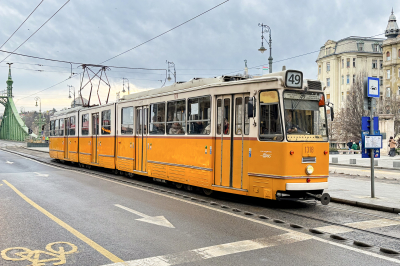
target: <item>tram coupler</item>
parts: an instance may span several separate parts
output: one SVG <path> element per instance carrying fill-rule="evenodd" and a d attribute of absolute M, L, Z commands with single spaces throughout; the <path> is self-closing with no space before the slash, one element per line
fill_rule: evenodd
<path fill-rule="evenodd" d="M 321 202 L 322 205 L 326 205 L 329 204 L 330 200 L 331 199 L 329 194 L 327 193 L 323 193 L 322 195 L 320 194 L 314 194 L 307 192 L 306 194 L 311 197 Z"/>

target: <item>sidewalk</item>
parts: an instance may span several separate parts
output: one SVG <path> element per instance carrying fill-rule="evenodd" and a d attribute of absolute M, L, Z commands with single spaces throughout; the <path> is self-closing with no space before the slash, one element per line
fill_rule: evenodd
<path fill-rule="evenodd" d="M 49 153 L 49 147 L 24 147 L 27 149 L 37 151 Z"/>
<path fill-rule="evenodd" d="M 369 168 L 370 166 L 370 158 L 361 158 L 361 154 L 342 155 L 338 154 L 330 154 L 330 164 L 335 165 L 339 165 L 360 166 L 364 166 Z M 398 169 L 400 172 L 400 168 L 393 168 L 393 162 L 400 162 L 400 155 L 394 156 L 396 157 L 391 157 L 385 154 L 381 154 L 381 158 L 380 158 L 374 160 L 378 162 L 378 166 L 375 166 L 375 168 L 380 169 L 386 168 L 391 169 Z M 332 163 L 332 158 L 338 158 L 338 163 Z M 356 159 L 356 164 L 350 164 L 350 159 Z"/>

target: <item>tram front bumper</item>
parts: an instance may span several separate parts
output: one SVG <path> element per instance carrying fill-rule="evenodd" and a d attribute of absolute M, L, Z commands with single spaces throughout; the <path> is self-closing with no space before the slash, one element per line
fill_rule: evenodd
<path fill-rule="evenodd" d="M 319 190 L 323 190 L 328 188 L 328 182 L 320 182 L 316 183 L 287 183 L 286 186 L 286 190 L 289 191 L 302 191 Z"/>

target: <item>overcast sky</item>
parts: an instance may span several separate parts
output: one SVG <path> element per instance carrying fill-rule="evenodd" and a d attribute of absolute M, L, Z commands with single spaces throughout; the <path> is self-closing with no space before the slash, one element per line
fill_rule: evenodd
<path fill-rule="evenodd" d="M 257 50 L 261 44 L 261 29 L 257 23 L 267 24 L 272 29 L 272 55 L 274 59 L 273 70 L 279 72 L 284 64 L 287 68 L 302 70 L 306 78 L 317 78 L 316 52 L 308 55 L 283 61 L 285 59 L 318 50 L 329 38 L 336 41 L 349 36 L 372 36 L 383 37 L 392 7 L 396 16 L 400 18 L 400 1 L 357 1 L 353 0 L 315 1 L 231 0 L 186 24 L 156 39 L 105 63 L 107 65 L 137 68 L 147 68 L 166 69 L 166 60 L 176 63 L 177 81 L 186 81 L 194 77 L 209 77 L 243 72 L 244 60 L 247 59 L 250 75 L 262 74 L 262 69 L 252 67 L 262 65 L 268 66 L 269 50 L 262 54 Z M 16 52 L 24 54 L 79 63 L 98 64 L 116 55 L 140 44 L 225 1 L 223 0 L 150 0 L 145 1 L 109 0 L 72 0 Z M 2 90 L 6 90 L 7 68 L 6 62 L 13 62 L 12 68 L 14 100 L 18 110 L 36 110 L 34 96 L 40 96 L 43 110 L 60 109 L 69 105 L 71 101 L 68 97 L 68 85 L 72 85 L 79 91 L 79 75 L 43 92 L 33 95 L 37 91 L 43 90 L 68 78 L 70 74 L 70 65 L 12 55 L 0 65 L 0 82 L 4 81 Z M 107 73 L 112 87 L 109 100 L 115 101 L 117 92 L 122 90 L 122 77 L 129 79 L 131 92 L 151 88 L 158 88 L 164 83 L 165 71 L 142 71 L 111 68 Z M 0 19 L 0 45 L 6 41 L 40 2 L 40 0 L 1 0 Z M 61 7 L 67 0 L 45 0 L 10 40 L 3 46 L 2 50 L 12 51 L 22 43 Z M 73 73 L 82 72 L 78 65 L 73 65 Z M 7 54 L 0 52 L 0 62 Z M 85 89 L 83 93 L 85 97 L 89 91 Z M 105 90 L 102 86 L 103 98 Z M 166 85 L 173 84 L 167 81 Z"/>

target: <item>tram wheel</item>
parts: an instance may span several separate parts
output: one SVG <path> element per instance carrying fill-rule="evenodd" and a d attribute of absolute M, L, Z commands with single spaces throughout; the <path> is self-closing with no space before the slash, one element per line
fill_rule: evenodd
<path fill-rule="evenodd" d="M 119 172 L 118 169 L 113 169 L 112 172 L 113 174 L 118 175 Z"/>
<path fill-rule="evenodd" d="M 86 168 L 90 170 L 92 167 L 91 165 L 86 165 Z"/>
<path fill-rule="evenodd" d="M 213 192 L 213 190 L 204 188 L 202 189 L 204 194 L 208 196 L 210 196 Z"/>
<path fill-rule="evenodd" d="M 179 189 L 182 189 L 183 185 L 184 184 L 179 183 L 175 183 L 175 187 Z"/>

